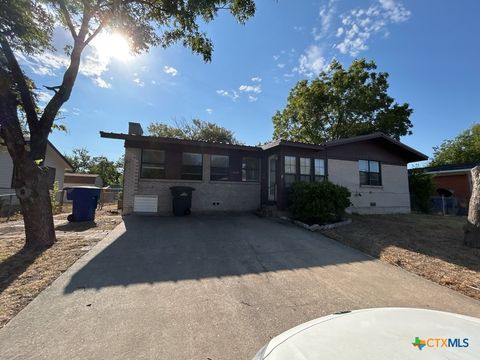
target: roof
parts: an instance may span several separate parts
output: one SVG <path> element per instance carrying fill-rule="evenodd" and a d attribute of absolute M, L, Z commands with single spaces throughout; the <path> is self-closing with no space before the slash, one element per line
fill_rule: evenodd
<path fill-rule="evenodd" d="M 323 150 L 327 148 L 358 142 L 373 140 L 380 140 L 394 146 L 404 153 L 404 156 L 411 162 L 426 160 L 429 158 L 426 155 L 380 132 L 330 141 L 322 144 L 312 144 L 279 139 L 260 146 L 254 146 L 227 144 L 204 141 L 180 139 L 174 138 L 125 134 L 99 131 L 102 138 L 119 139 L 129 141 L 134 141 L 187 145 L 208 146 L 229 149 L 256 151 L 267 150 L 279 146 L 289 146 L 317 150 Z"/>
<path fill-rule="evenodd" d="M 97 174 L 93 174 L 77 173 L 65 173 L 65 176 L 82 177 L 98 177 L 101 175 Z"/>
<path fill-rule="evenodd" d="M 151 143 L 176 144 L 183 145 L 206 146 L 221 148 L 226 149 L 231 149 L 253 151 L 261 151 L 261 148 L 257 146 L 253 146 L 232 144 L 228 144 L 205 141 L 195 140 L 190 140 L 166 137 L 148 136 L 138 135 L 134 135 L 119 133 L 106 132 L 100 131 L 100 136 L 103 138 L 119 139 L 129 141 L 137 141 Z"/>
<path fill-rule="evenodd" d="M 282 140 L 275 140 L 262 146 L 262 149 L 266 150 L 278 146 L 292 146 L 305 148 L 322 150 L 332 147 L 344 145 L 359 142 L 373 140 L 381 140 L 397 147 L 407 155 L 407 157 L 411 162 L 427 160 L 428 156 L 404 144 L 381 132 L 377 132 L 370 134 L 357 136 L 329 141 L 322 144 L 311 144 Z"/>
<path fill-rule="evenodd" d="M 470 170 L 476 166 L 480 165 L 480 162 L 469 162 L 471 163 L 455 164 L 450 164 L 435 166 L 409 169 L 412 171 L 421 171 L 427 173 L 433 174 L 446 173 L 465 173 L 470 172 Z"/>
<path fill-rule="evenodd" d="M 50 146 L 50 147 L 61 159 L 67 165 L 64 169 L 73 170 L 73 166 L 63 154 L 61 154 L 59 150 L 47 139 L 47 147 Z M 25 136 L 25 140 L 27 143 L 31 140 L 30 139 L 28 136 Z M 5 145 L 2 140 L 1 146 L 2 145 L 6 146 Z"/>

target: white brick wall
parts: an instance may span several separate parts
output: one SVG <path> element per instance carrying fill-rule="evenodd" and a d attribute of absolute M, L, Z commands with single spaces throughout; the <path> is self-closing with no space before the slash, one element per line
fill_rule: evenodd
<path fill-rule="evenodd" d="M 348 188 L 352 194 L 351 201 L 353 205 L 346 211 L 364 214 L 399 213 L 410 213 L 410 202 L 407 167 L 401 166 L 381 164 L 382 186 L 360 186 L 358 162 L 341 160 L 328 159 L 328 170 L 329 180 L 337 184 L 342 185 Z M 371 203 L 377 204 L 373 207 Z"/>

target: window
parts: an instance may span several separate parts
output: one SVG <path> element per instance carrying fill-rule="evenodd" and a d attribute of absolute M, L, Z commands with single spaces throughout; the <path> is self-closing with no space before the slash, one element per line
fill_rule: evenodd
<path fill-rule="evenodd" d="M 380 164 L 378 161 L 360 160 L 359 163 L 360 181 L 360 185 L 366 185 L 381 186 L 381 181 Z"/>
<path fill-rule="evenodd" d="M 242 181 L 250 182 L 255 182 L 259 181 L 259 161 L 257 158 L 243 157 L 242 162 Z"/>
<path fill-rule="evenodd" d="M 324 181 L 325 179 L 325 167 L 324 160 L 322 159 L 314 159 L 314 181 Z"/>
<path fill-rule="evenodd" d="M 290 187 L 296 180 L 296 157 L 292 156 L 285 156 L 284 161 L 284 173 L 285 187 Z"/>
<path fill-rule="evenodd" d="M 194 180 L 202 180 L 202 154 L 196 153 L 182 153 L 182 168 L 181 179 Z"/>
<path fill-rule="evenodd" d="M 229 157 L 221 155 L 211 155 L 210 174 L 210 179 L 218 181 L 229 181 Z"/>
<path fill-rule="evenodd" d="M 310 182 L 311 178 L 311 159 L 309 158 L 300 158 L 300 181 Z"/>
<path fill-rule="evenodd" d="M 165 178 L 165 151 L 161 150 L 142 149 L 141 178 Z"/>

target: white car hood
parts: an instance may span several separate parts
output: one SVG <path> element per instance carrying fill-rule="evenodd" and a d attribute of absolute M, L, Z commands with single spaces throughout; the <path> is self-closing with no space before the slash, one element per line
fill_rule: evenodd
<path fill-rule="evenodd" d="M 419 309 L 399 308 L 379 308 L 354 311 L 342 314 L 326 316 L 300 325 L 285 332 L 271 340 L 263 351 L 263 356 L 256 359 L 275 360 L 331 360 L 351 360 L 356 359 L 367 360 L 450 359 L 480 359 L 480 319 L 461 315 L 437 311 Z M 445 341 L 434 339 L 451 339 L 451 347 L 437 346 L 437 342 L 444 345 Z M 422 349 L 413 345 L 417 338 L 426 342 Z M 464 340 L 467 339 L 468 347 Z"/>

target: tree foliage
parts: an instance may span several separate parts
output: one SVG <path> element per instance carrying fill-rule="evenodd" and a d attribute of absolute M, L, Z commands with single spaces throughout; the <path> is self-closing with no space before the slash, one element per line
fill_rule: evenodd
<path fill-rule="evenodd" d="M 151 123 L 148 127 L 148 131 L 150 135 L 182 139 L 206 141 L 227 144 L 241 144 L 235 137 L 233 132 L 214 123 L 205 121 L 198 119 L 193 119 L 191 123 L 183 122 L 177 123 L 174 127 L 163 123 L 155 122 L 157 123 Z"/>
<path fill-rule="evenodd" d="M 430 163 L 430 166 L 434 166 L 451 164 L 480 163 L 480 124 L 474 124 L 468 129 L 464 131 L 454 138 L 455 139 L 446 140 L 439 146 L 434 148 L 433 158 Z"/>
<path fill-rule="evenodd" d="M 417 171 L 413 170 L 408 176 L 411 202 L 412 209 L 420 212 L 429 213 L 431 210 L 431 196 L 434 195 L 435 187 L 432 176 L 421 171 Z"/>
<path fill-rule="evenodd" d="M 104 186 L 121 184 L 121 179 L 123 171 L 123 155 L 118 161 L 110 161 L 107 157 L 103 156 L 91 157 L 87 149 L 83 148 L 78 148 L 73 150 L 72 155 L 65 155 L 71 164 L 75 173 L 98 174 L 102 179 Z"/>
<path fill-rule="evenodd" d="M 318 77 L 311 81 L 303 80 L 299 81 L 290 92 L 286 107 L 274 115 L 272 119 L 274 127 L 274 138 L 278 138 L 309 143 L 316 143 L 375 132 L 382 132 L 397 139 L 401 136 L 411 134 L 411 125 L 410 117 L 412 110 L 407 103 L 399 104 L 388 94 L 388 73 L 375 71 L 377 67 L 373 61 L 368 62 L 363 59 L 353 61 L 349 68 L 345 69 L 338 61 L 334 60 L 330 65 L 328 70 L 320 73 Z"/>
<path fill-rule="evenodd" d="M 294 217 L 311 224 L 316 223 L 325 223 L 340 220 L 344 214 L 347 207 L 351 205 L 350 198 L 351 195 L 348 189 L 342 186 L 334 184 L 328 181 L 320 182 L 297 182 L 292 185 L 291 202 L 292 200 L 291 210 Z"/>

